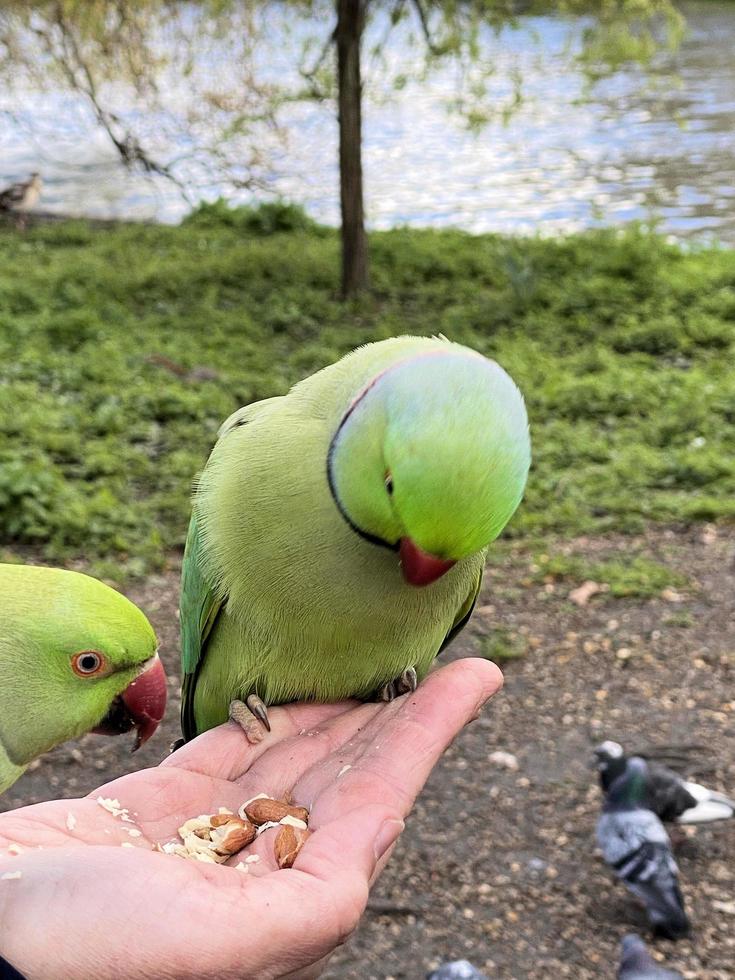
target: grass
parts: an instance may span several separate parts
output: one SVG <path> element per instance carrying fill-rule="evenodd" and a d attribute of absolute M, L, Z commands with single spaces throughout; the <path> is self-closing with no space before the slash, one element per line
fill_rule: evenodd
<path fill-rule="evenodd" d="M 696 624 L 692 613 L 688 610 L 682 610 L 673 613 L 664 620 L 662 625 L 666 627 L 682 628 L 686 629 L 691 628 Z"/>
<path fill-rule="evenodd" d="M 638 555 L 624 559 L 619 558 L 594 562 L 582 557 L 560 554 L 551 556 L 543 554 L 537 557 L 532 568 L 536 581 L 560 580 L 571 580 L 580 583 L 589 580 L 609 586 L 609 594 L 616 598 L 652 598 L 668 588 L 686 587 L 689 581 L 686 576 L 670 567 L 643 556 Z"/>
<path fill-rule="evenodd" d="M 515 536 L 640 530 L 647 522 L 725 521 L 735 517 L 735 253 L 723 250 L 684 251 L 641 229 L 597 231 L 558 240 L 516 239 L 451 231 L 397 230 L 371 235 L 374 293 L 348 306 L 337 301 L 338 240 L 335 233 L 303 220 L 298 209 L 231 214 L 210 207 L 178 227 L 124 225 L 98 228 L 79 221 L 37 225 L 22 236 L 7 226 L 0 233 L 0 547 L 41 549 L 46 560 L 93 559 L 135 575 L 158 565 L 185 540 L 191 481 L 206 459 L 220 422 L 240 404 L 275 394 L 361 343 L 403 333 L 444 334 L 497 358 L 518 381 L 527 398 L 534 446 L 534 465 L 525 502 L 508 531 Z"/>
<path fill-rule="evenodd" d="M 527 651 L 527 644 L 524 638 L 520 635 L 504 628 L 497 628 L 489 632 L 477 635 L 473 652 L 475 656 L 480 656 L 501 666 L 506 663 L 524 657 Z"/>

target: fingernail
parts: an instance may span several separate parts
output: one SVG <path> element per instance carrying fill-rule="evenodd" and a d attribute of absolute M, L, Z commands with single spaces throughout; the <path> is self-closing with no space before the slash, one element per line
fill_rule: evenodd
<path fill-rule="evenodd" d="M 374 852 L 376 860 L 378 862 L 395 842 L 403 831 L 405 825 L 402 820 L 391 819 L 383 822 L 374 842 Z"/>

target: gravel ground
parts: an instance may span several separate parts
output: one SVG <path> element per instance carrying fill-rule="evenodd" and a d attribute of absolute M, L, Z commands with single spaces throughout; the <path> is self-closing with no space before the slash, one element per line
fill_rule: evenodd
<path fill-rule="evenodd" d="M 615 599 L 603 593 L 579 608 L 567 599 L 573 584 L 533 581 L 530 556 L 519 548 L 500 569 L 489 569 L 483 598 L 471 625 L 448 653 L 453 658 L 477 652 L 483 634 L 499 627 L 510 630 L 513 649 L 525 647 L 525 654 L 505 664 L 506 687 L 457 740 L 429 780 L 358 932 L 333 958 L 326 976 L 331 980 L 418 980 L 439 961 L 466 957 L 496 980 L 614 978 L 618 939 L 630 930 L 647 933 L 644 915 L 626 890 L 615 882 L 596 852 L 593 835 L 600 800 L 589 764 L 591 748 L 604 738 L 615 738 L 627 746 L 699 744 L 707 748 L 693 752 L 690 773 L 713 786 L 735 793 L 735 532 L 702 528 L 684 533 L 657 530 L 644 537 L 580 539 L 557 547 L 597 560 L 637 552 L 684 572 L 691 579 L 688 589 L 651 599 Z M 172 571 L 130 591 L 156 625 L 169 673 L 171 704 L 162 732 L 131 758 L 128 740 L 88 736 L 48 754 L 0 799 L 0 810 L 59 796 L 80 796 L 116 775 L 158 762 L 178 730 L 178 631 L 176 617 L 177 574 Z M 683 890 L 694 928 L 690 939 L 678 942 L 650 941 L 651 950 L 690 979 L 721 980 L 735 976 L 735 821 L 687 831 L 677 849 Z M 513 769 L 491 759 L 498 750 L 511 754 Z"/>

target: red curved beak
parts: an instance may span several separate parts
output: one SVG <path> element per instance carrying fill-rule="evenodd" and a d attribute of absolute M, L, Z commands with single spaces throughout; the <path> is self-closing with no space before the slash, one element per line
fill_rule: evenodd
<path fill-rule="evenodd" d="M 153 735 L 164 715 L 167 698 L 166 676 L 162 664 L 157 653 L 141 673 L 122 693 L 121 698 L 137 730 L 136 740 L 132 752 L 136 751 Z"/>
<path fill-rule="evenodd" d="M 449 560 L 441 559 L 422 550 L 410 538 L 401 538 L 399 551 L 401 568 L 405 581 L 414 586 L 425 586 L 437 580 L 455 564 L 455 560 Z"/>

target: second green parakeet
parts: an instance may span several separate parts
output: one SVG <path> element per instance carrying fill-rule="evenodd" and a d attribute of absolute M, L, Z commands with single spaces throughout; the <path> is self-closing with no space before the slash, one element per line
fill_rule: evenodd
<path fill-rule="evenodd" d="M 143 613 L 124 596 L 95 579 L 77 572 L 45 567 L 2 564 L 0 574 L 0 793 L 9 787 L 36 757 L 62 742 L 92 730 L 105 734 L 118 734 L 137 728 L 136 748 L 152 735 L 164 714 L 166 699 L 166 678 L 158 656 L 155 633 Z"/>
<path fill-rule="evenodd" d="M 246 406 L 226 421 L 196 488 L 182 575 L 181 615 L 183 674 L 182 729 L 187 739 L 226 720 L 232 699 L 243 701 L 267 724 L 265 706 L 303 699 L 331 701 L 349 697 L 391 696 L 411 689 L 428 671 L 433 659 L 469 618 L 480 587 L 487 548 L 505 526 L 522 499 L 530 463 L 528 421 L 521 393 L 502 367 L 469 349 L 440 338 L 401 337 L 364 346 L 296 385 L 288 394 Z"/>

